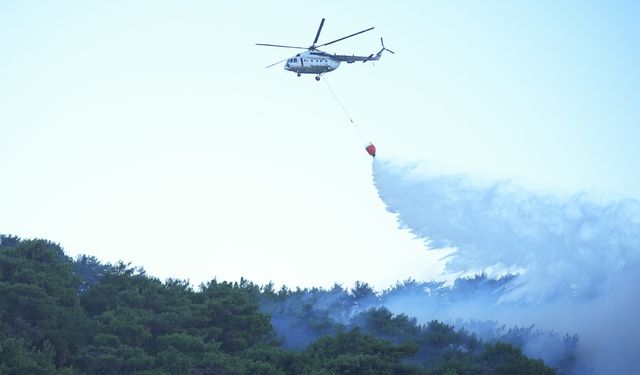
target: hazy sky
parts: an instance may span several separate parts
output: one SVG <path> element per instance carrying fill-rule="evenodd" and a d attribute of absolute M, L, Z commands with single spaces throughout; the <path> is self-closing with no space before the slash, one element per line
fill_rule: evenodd
<path fill-rule="evenodd" d="M 639 3 L 631 1 L 487 1 L 327 2 L 308 10 L 298 2 L 146 1 L 81 2 L 3 1 L 0 8 L 0 233 L 49 239 L 60 243 L 70 255 L 89 253 L 105 261 L 128 260 L 157 276 L 187 278 L 196 283 L 213 278 L 236 280 L 243 276 L 257 282 L 309 286 L 364 280 L 382 288 L 405 278 L 430 279 L 440 273 L 439 252 L 429 252 L 409 232 L 398 229 L 394 216 L 386 211 L 372 183 L 371 162 L 362 142 L 323 82 L 265 66 L 294 54 L 294 50 L 260 47 L 254 43 L 311 45 L 321 18 L 327 18 L 319 42 L 326 42 L 375 25 L 374 31 L 326 47 L 326 52 L 368 54 L 379 51 L 379 36 L 395 53 L 374 64 L 346 64 L 325 77 L 368 140 L 375 142 L 381 159 L 417 163 L 439 173 L 457 173 L 488 180 L 512 180 L 528 188 L 564 193 L 586 192 L 608 198 L 640 198 L 640 105 Z"/>

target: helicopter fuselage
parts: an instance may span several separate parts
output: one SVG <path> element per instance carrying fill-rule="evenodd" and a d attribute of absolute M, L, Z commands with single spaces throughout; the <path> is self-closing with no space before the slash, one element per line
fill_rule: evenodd
<path fill-rule="evenodd" d="M 301 74 L 315 74 L 317 75 L 333 71 L 339 67 L 341 61 L 324 52 L 312 51 L 305 51 L 287 60 L 283 69 Z"/>

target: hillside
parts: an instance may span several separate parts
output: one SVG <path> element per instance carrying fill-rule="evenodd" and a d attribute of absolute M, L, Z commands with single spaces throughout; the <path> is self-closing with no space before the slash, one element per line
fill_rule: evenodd
<path fill-rule="evenodd" d="M 394 315 L 379 302 L 395 291 L 377 294 L 365 284 L 359 282 L 350 292 L 337 285 L 333 290 L 274 290 L 272 285 L 259 286 L 248 281 L 230 282 L 213 280 L 194 288 L 186 281 L 170 279 L 163 282 L 146 274 L 143 269 L 124 264 L 103 264 L 93 257 L 69 258 L 59 245 L 43 240 L 22 240 L 16 237 L 2 235 L 0 241 L 0 374 L 361 374 L 555 374 L 556 370 L 546 366 L 541 360 L 526 358 L 519 347 L 506 342 L 482 340 L 469 332 L 435 320 L 423 325 L 403 314 Z"/>

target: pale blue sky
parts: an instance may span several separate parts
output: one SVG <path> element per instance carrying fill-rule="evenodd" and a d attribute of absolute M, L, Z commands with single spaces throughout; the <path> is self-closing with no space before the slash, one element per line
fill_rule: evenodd
<path fill-rule="evenodd" d="M 394 52 L 375 64 L 344 64 L 326 78 L 362 131 L 377 145 L 380 158 L 419 163 L 441 173 L 462 173 L 485 179 L 514 180 L 531 188 L 568 193 L 584 191 L 613 198 L 640 198 L 639 126 L 640 48 L 637 43 L 639 2 L 543 1 L 327 2 L 316 9 L 301 8 L 299 2 L 120 1 L 102 2 L 60 1 L 5 1 L 0 4 L 0 232 L 27 237 L 42 237 L 60 242 L 71 255 L 86 252 L 106 261 L 127 260 L 162 278 L 172 276 L 201 282 L 214 277 L 235 280 L 242 276 L 258 281 L 317 286 L 362 279 L 382 288 L 408 277 L 427 279 L 438 275 L 437 253 L 429 253 L 407 232 L 398 230 L 394 217 L 386 212 L 372 184 L 370 158 L 324 84 L 267 65 L 292 55 L 295 51 L 254 46 L 254 42 L 310 45 L 322 17 L 327 18 L 320 40 L 325 42 L 375 25 L 375 30 L 327 47 L 327 52 L 366 54 L 378 51 L 380 35 Z"/>

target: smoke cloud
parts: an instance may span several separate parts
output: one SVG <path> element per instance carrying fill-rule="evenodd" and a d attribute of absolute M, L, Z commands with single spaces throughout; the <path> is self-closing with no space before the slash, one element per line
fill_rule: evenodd
<path fill-rule="evenodd" d="M 391 301 L 387 306 L 394 312 L 403 312 L 424 319 L 459 320 L 457 325 L 473 330 L 472 320 L 496 321 L 579 335 L 578 356 L 573 373 L 580 374 L 640 373 L 640 364 L 635 359 L 634 349 L 640 347 L 640 326 L 635 315 L 640 305 L 640 294 L 637 289 L 640 279 L 640 202 L 631 199 L 604 202 L 593 199 L 584 194 L 557 196 L 528 191 L 508 181 L 482 183 L 460 175 L 438 175 L 421 170 L 416 166 L 399 165 L 386 161 L 375 160 L 373 166 L 374 181 L 380 196 L 389 211 L 397 215 L 398 224 L 424 240 L 429 250 L 450 247 L 456 249 L 447 259 L 446 270 L 454 275 L 466 275 L 482 272 L 495 277 L 508 274 L 517 274 L 499 294 L 488 297 L 482 293 L 428 312 L 421 311 L 422 305 L 413 299 Z M 547 335 L 539 335 L 540 339 L 521 344 L 526 354 L 539 357 L 557 355 L 558 350 L 545 354 Z"/>

